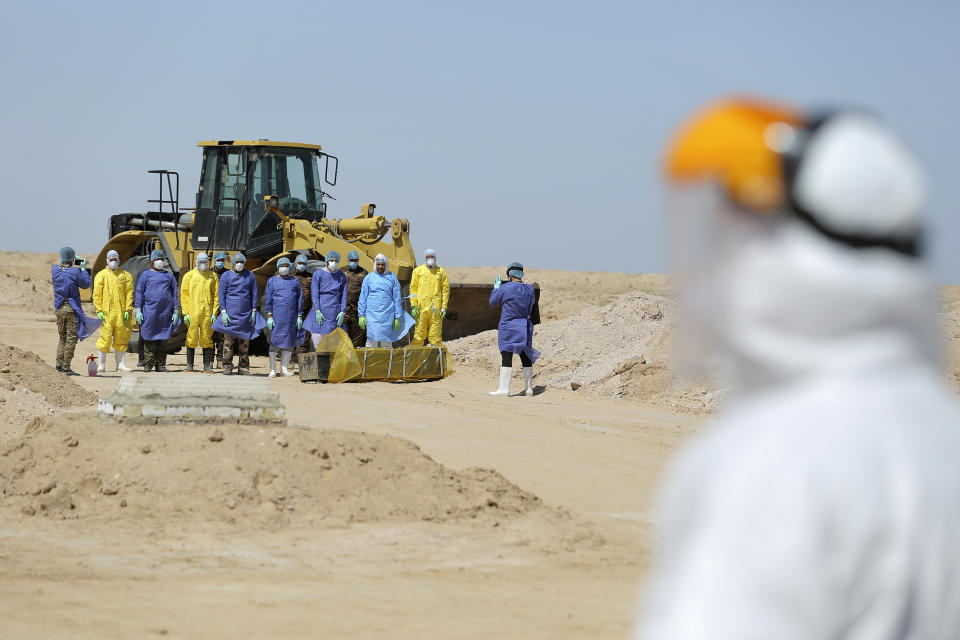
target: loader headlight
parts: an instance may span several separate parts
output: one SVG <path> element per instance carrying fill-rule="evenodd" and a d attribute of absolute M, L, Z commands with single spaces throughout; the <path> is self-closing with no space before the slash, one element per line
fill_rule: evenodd
<path fill-rule="evenodd" d="M 279 208 L 279 200 L 277 196 L 270 196 L 265 200 L 268 207 L 275 208 Z"/>

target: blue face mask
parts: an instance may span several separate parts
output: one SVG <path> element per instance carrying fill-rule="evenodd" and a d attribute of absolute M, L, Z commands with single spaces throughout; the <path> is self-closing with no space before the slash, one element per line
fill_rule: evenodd
<path fill-rule="evenodd" d="M 356 261 L 350 261 L 349 264 L 349 268 L 352 270 L 356 270 L 360 264 Z"/>
<path fill-rule="evenodd" d="M 224 268 L 225 264 L 225 260 L 216 260 L 215 263 L 216 268 L 220 268 L 220 269 Z"/>
<path fill-rule="evenodd" d="M 297 263 L 296 266 L 296 270 L 299 272 L 305 271 L 307 266 L 306 264 L 302 263 Z"/>

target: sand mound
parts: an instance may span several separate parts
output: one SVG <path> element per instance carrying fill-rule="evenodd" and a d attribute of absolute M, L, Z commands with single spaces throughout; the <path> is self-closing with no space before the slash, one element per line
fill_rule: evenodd
<path fill-rule="evenodd" d="M 0 376 L 14 386 L 24 388 L 41 395 L 53 408 L 64 409 L 84 407 L 97 404 L 97 395 L 84 389 L 43 361 L 35 353 L 21 350 L 11 345 L 0 343 Z"/>
<path fill-rule="evenodd" d="M 26 514 L 71 518 L 104 518 L 110 520 L 199 520 L 281 527 L 294 521 L 322 526 L 341 526 L 345 523 L 387 521 L 441 521 L 471 518 L 504 518 L 545 508 L 537 497 L 516 487 L 493 470 L 473 468 L 458 473 L 435 462 L 410 441 L 394 437 L 344 431 L 291 428 L 158 426 L 132 428 L 101 421 L 92 415 L 39 417 L 29 424 L 21 437 L 5 443 L 0 451 L 0 506 Z"/>
<path fill-rule="evenodd" d="M 575 387 L 582 393 L 628 399 L 678 412 L 702 414 L 714 410 L 719 399 L 718 391 L 711 386 L 681 383 L 667 365 L 670 355 L 669 343 L 675 322 L 675 306 L 671 300 L 661 296 L 637 291 L 628 294 L 603 307 L 588 305 L 581 311 L 565 319 L 539 325 L 535 330 L 534 346 L 544 354 L 534 368 L 535 384 L 568 389 Z M 451 353 L 459 364 L 493 369 L 500 365 L 496 342 L 496 330 L 448 342 Z"/>

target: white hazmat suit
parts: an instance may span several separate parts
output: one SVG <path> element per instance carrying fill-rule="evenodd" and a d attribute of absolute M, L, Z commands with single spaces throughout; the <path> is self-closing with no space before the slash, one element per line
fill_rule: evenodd
<path fill-rule="evenodd" d="M 652 640 L 872 640 L 960 638 L 960 410 L 941 373 L 936 289 L 919 261 L 886 248 L 854 248 L 828 238 L 800 219 L 783 217 L 757 225 L 757 234 L 742 234 L 722 267 L 711 270 L 701 291 L 710 291 L 709 343 L 724 356 L 730 384 L 729 402 L 723 414 L 674 464 L 666 478 L 658 512 L 658 548 L 634 638 Z"/>

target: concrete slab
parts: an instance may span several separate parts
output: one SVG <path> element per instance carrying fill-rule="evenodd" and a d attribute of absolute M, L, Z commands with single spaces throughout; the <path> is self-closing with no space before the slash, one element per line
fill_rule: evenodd
<path fill-rule="evenodd" d="M 112 394 L 99 400 L 99 415 L 121 422 L 136 424 L 142 423 L 163 424 L 182 422 L 206 423 L 286 424 L 285 409 L 279 399 L 279 392 L 266 378 L 243 376 L 216 376 L 182 373 L 159 374 L 137 374 L 121 378 Z"/>

